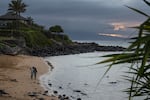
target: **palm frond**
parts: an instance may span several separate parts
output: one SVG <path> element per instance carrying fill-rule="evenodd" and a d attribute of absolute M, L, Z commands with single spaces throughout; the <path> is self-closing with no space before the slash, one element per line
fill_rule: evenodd
<path fill-rule="evenodd" d="M 148 0 L 142 0 L 149 6 L 150 6 L 150 2 L 146 1 Z"/>
<path fill-rule="evenodd" d="M 140 14 L 144 15 L 145 17 L 149 17 L 149 15 L 137 9 L 127 6 L 126 7 L 134 11 L 139 13 Z"/>
<path fill-rule="evenodd" d="M 134 40 L 128 48 L 126 52 L 119 54 L 112 54 L 104 56 L 102 57 L 108 57 L 107 59 L 102 61 L 96 64 L 110 63 L 109 64 L 109 66 L 104 75 L 108 72 L 113 65 L 120 64 L 124 64 L 129 63 L 131 64 L 129 68 L 130 70 L 125 73 L 127 73 L 131 75 L 129 76 L 124 76 L 126 80 L 128 80 L 131 84 L 131 85 L 126 91 L 129 95 L 129 100 L 133 100 L 131 99 L 137 96 L 144 96 L 143 98 L 146 100 L 148 100 L 150 93 L 150 16 L 147 14 L 137 9 L 127 6 L 125 6 L 132 10 L 138 13 L 147 17 L 147 21 L 146 19 L 140 26 L 136 27 L 133 27 L 139 29 L 138 36 L 131 39 Z M 146 1 L 148 0 L 142 0 L 149 6 L 150 6 L 150 2 Z"/>

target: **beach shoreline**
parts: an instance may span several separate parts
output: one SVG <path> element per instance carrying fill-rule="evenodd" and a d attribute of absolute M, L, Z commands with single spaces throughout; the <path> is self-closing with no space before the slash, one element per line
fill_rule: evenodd
<path fill-rule="evenodd" d="M 39 78 L 41 76 L 49 71 L 48 68 L 50 68 L 48 64 L 46 63 L 42 57 L 38 57 L 22 55 L 13 56 L 7 55 L 0 55 L 0 91 L 0 100 L 34 100 L 32 99 L 38 100 L 42 98 L 45 100 L 58 100 L 56 97 L 52 96 L 48 96 L 45 92 L 44 88 L 40 85 Z M 38 71 L 37 78 L 36 80 L 30 78 L 30 67 L 31 67 L 34 66 L 36 67 Z M 6 94 L 1 93 L 3 92 L 6 92 Z"/>

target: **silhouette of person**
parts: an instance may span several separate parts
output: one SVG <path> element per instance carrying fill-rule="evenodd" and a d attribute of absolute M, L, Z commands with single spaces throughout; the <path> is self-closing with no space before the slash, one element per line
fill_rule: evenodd
<path fill-rule="evenodd" d="M 31 72 L 31 79 L 33 79 L 33 76 L 35 80 L 36 78 L 37 71 L 36 66 L 35 68 L 34 66 L 30 68 Z"/>

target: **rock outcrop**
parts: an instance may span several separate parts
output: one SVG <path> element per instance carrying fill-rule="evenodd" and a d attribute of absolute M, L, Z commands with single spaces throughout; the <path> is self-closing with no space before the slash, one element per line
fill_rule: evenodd
<path fill-rule="evenodd" d="M 0 53 L 3 54 L 13 55 L 22 54 L 37 56 L 43 56 L 41 57 L 48 56 L 55 56 L 62 55 L 75 54 L 91 52 L 98 51 L 123 51 L 125 48 L 117 46 L 99 46 L 98 44 L 94 43 L 79 43 L 75 42 L 70 44 L 56 43 L 54 42 L 51 46 L 43 47 L 30 48 L 26 46 L 24 39 L 15 39 L 13 40 L 6 40 L 1 42 L 0 47 Z"/>
<path fill-rule="evenodd" d="M 50 47 L 40 48 L 35 48 L 31 50 L 30 54 L 36 56 L 55 56 L 62 55 L 75 54 L 84 53 L 98 51 L 121 51 L 125 50 L 125 48 L 117 46 L 99 46 L 98 44 L 94 43 L 72 43 L 74 44 L 64 45 L 54 45 Z"/>

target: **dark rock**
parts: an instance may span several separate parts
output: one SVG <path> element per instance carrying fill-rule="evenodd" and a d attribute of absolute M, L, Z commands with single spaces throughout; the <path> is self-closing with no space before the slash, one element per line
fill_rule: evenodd
<path fill-rule="evenodd" d="M 73 90 L 73 92 L 82 92 L 79 90 Z"/>
<path fill-rule="evenodd" d="M 10 47 L 9 45 L 4 45 L 2 50 L 1 50 L 3 54 L 11 55 L 15 55 L 19 53 L 21 50 L 21 48 L 17 46 L 13 47 Z"/>
<path fill-rule="evenodd" d="M 19 82 L 15 79 L 11 79 L 10 81 L 15 82 Z"/>
<path fill-rule="evenodd" d="M 51 83 L 48 84 L 51 88 L 52 84 Z"/>
<path fill-rule="evenodd" d="M 82 95 L 87 96 L 87 94 L 82 92 L 81 93 Z"/>
<path fill-rule="evenodd" d="M 52 64 L 48 61 L 46 61 L 47 63 L 51 68 L 52 71 L 54 68 Z"/>
<path fill-rule="evenodd" d="M 5 54 L 13 55 L 20 54 L 24 54 L 36 56 L 43 56 L 41 57 L 50 56 L 55 56 L 62 55 L 75 54 L 91 52 L 98 51 L 121 51 L 125 50 L 125 48 L 117 46 L 99 46 L 98 44 L 94 43 L 80 43 L 74 42 L 70 44 L 66 44 L 60 43 L 62 44 L 55 43 L 50 46 L 44 47 L 36 47 L 30 48 L 25 45 L 25 41 L 22 39 L 18 40 L 11 40 L 2 41 L 2 45 L 3 44 L 0 49 L 0 53 Z M 48 64 L 51 66 L 51 65 L 49 62 Z"/>
<path fill-rule="evenodd" d="M 5 90 L 0 90 L 0 96 L 6 95 L 10 95 L 4 91 Z"/>
<path fill-rule="evenodd" d="M 46 100 L 44 98 L 40 98 L 37 100 Z"/>
<path fill-rule="evenodd" d="M 75 54 L 84 53 L 98 51 L 121 51 L 125 50 L 125 48 L 117 46 L 99 46 L 98 44 L 94 43 L 79 43 L 75 42 L 71 44 L 59 45 L 55 45 L 55 44 L 50 47 L 40 48 L 32 48 L 31 52 L 30 53 L 31 55 L 38 56 L 55 56 L 62 55 Z"/>
<path fill-rule="evenodd" d="M 37 96 L 37 93 L 35 92 L 28 92 L 28 96 L 35 97 Z"/>
<path fill-rule="evenodd" d="M 44 93 L 48 93 L 48 91 L 44 91 Z"/>
<path fill-rule="evenodd" d="M 67 96 L 63 99 L 68 100 L 69 100 L 69 97 Z"/>
<path fill-rule="evenodd" d="M 111 84 L 116 84 L 118 82 L 108 82 Z"/>
<path fill-rule="evenodd" d="M 60 85 L 59 88 L 59 89 L 63 89 Z"/>
<path fill-rule="evenodd" d="M 63 98 L 67 97 L 65 96 L 67 95 L 63 94 Z"/>
<path fill-rule="evenodd" d="M 10 55 L 25 54 L 29 54 L 27 52 L 29 51 L 25 48 L 28 48 L 26 46 L 25 39 L 23 38 L 15 38 L 17 39 L 13 38 L 11 38 L 13 39 L 5 40 L 0 41 L 1 45 L 0 49 L 0 53 Z"/>
<path fill-rule="evenodd" d="M 60 95 L 59 94 L 58 99 L 62 99 L 62 96 Z"/>
<path fill-rule="evenodd" d="M 54 94 L 58 94 L 58 91 L 53 91 Z"/>
<path fill-rule="evenodd" d="M 47 95 L 48 93 L 48 91 L 44 91 L 43 95 Z"/>
<path fill-rule="evenodd" d="M 81 98 L 77 98 L 77 100 L 83 100 Z"/>

